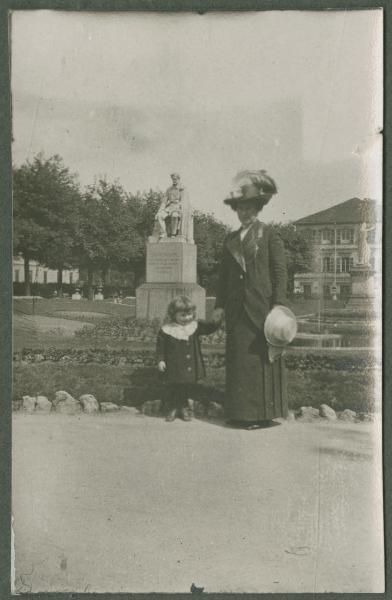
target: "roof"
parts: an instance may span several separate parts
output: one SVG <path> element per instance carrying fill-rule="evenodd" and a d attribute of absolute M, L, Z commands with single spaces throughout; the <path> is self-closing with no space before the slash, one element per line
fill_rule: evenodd
<path fill-rule="evenodd" d="M 321 211 L 300 219 L 294 222 L 296 225 L 335 224 L 347 224 L 360 223 L 364 221 L 371 222 L 380 221 L 380 216 L 378 213 L 375 200 L 367 199 L 352 198 L 322 211 Z M 367 215 L 365 220 L 363 214 L 366 210 Z"/>

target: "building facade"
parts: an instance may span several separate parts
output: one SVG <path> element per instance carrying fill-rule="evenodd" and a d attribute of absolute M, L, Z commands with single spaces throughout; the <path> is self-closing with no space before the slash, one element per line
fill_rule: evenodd
<path fill-rule="evenodd" d="M 29 273 L 30 283 L 37 283 L 44 284 L 57 283 L 57 271 L 50 269 L 39 264 L 37 261 L 31 260 L 30 263 Z M 22 257 L 18 256 L 13 257 L 13 283 L 24 283 L 24 261 Z M 63 270 L 63 284 L 75 285 L 79 278 L 79 269 L 74 269 L 72 270 Z"/>
<path fill-rule="evenodd" d="M 294 223 L 298 231 L 305 231 L 310 238 L 312 249 L 312 257 L 308 272 L 296 274 L 294 280 L 294 293 L 299 294 L 306 298 L 318 297 L 347 299 L 351 292 L 351 277 L 350 272 L 353 266 L 359 265 L 359 233 L 362 222 L 367 222 L 367 239 L 370 257 L 370 265 L 375 273 L 374 281 L 377 288 L 381 289 L 382 228 L 381 211 L 374 200 L 353 198 L 327 209 L 300 219 Z"/>

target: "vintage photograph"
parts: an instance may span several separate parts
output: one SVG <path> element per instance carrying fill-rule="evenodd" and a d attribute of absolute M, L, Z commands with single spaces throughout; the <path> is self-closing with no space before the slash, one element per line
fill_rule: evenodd
<path fill-rule="evenodd" d="M 48 10 L 13 10 L 10 17 L 12 124 L 13 248 L 12 590 L 14 594 L 45 592 L 106 593 L 384 593 L 382 409 L 383 9 L 367 10 L 210 12 L 87 12 Z"/>

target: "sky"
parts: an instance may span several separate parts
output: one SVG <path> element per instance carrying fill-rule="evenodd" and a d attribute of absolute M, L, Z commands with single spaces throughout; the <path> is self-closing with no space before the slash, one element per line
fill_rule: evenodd
<path fill-rule="evenodd" d="M 370 197 L 381 201 L 382 129 L 382 10 L 374 9 L 358 11 L 276 11 L 214 14 L 92 13 L 49 11 L 14 11 L 12 15 L 12 47 L 13 163 L 18 166 L 41 152 L 47 157 L 58 153 L 72 172 L 76 172 L 83 186 L 104 175 L 109 181 L 118 180 L 128 192 L 168 188 L 172 171 L 178 171 L 196 209 L 215 214 L 218 219 L 235 226 L 237 216 L 222 202 L 229 194 L 235 174 L 242 169 L 265 169 L 276 181 L 279 192 L 263 211 L 262 220 L 288 222 L 355 197 Z"/>

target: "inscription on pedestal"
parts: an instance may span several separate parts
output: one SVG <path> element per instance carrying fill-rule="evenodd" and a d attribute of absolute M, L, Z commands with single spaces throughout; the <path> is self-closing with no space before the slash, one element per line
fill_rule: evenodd
<path fill-rule="evenodd" d="M 147 244 L 147 264 L 146 281 L 149 283 L 196 283 L 196 246 L 193 244 L 173 242 L 163 242 L 158 244 Z"/>
<path fill-rule="evenodd" d="M 156 272 L 158 276 L 160 281 L 175 281 L 178 274 L 179 268 L 178 261 L 176 256 L 164 255 L 160 255 L 158 256 L 154 256 L 150 261 L 149 267 L 152 271 Z M 155 280 L 158 281 L 158 278 Z"/>

